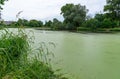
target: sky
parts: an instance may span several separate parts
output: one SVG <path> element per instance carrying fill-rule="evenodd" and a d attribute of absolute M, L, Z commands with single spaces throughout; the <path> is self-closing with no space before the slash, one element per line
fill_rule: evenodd
<path fill-rule="evenodd" d="M 7 21 L 16 20 L 16 14 L 20 11 L 24 11 L 20 14 L 19 18 L 31 20 L 29 19 L 35 19 L 44 21 L 47 20 L 53 20 L 51 19 L 56 18 L 62 21 L 63 19 L 62 15 L 60 15 L 61 10 L 60 10 L 62 6 L 66 4 L 67 3 L 71 3 L 84 5 L 88 8 L 86 9 L 89 9 L 88 15 L 92 15 L 92 16 L 97 13 L 102 12 L 103 12 L 103 8 L 106 3 L 106 0 L 11 0 L 7 1 L 3 7 L 4 9 L 2 11 L 2 18 Z"/>

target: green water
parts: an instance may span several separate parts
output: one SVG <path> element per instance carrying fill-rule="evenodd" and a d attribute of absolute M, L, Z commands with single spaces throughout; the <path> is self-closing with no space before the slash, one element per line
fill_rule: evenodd
<path fill-rule="evenodd" d="M 56 47 L 54 51 L 55 56 L 53 66 L 55 68 L 59 68 L 63 69 L 59 72 L 68 73 L 65 75 L 70 77 L 70 79 L 120 79 L 120 34 L 96 34 L 94 33 L 88 34 L 72 33 L 68 32 L 46 31 L 42 31 L 36 30 L 35 32 L 36 42 L 38 42 L 42 41 L 47 43 L 48 42 L 54 42 L 56 45 Z"/>
<path fill-rule="evenodd" d="M 63 70 L 59 71 L 66 74 L 64 75 L 69 77 L 69 79 L 120 79 L 120 33 L 114 34 L 98 34 L 92 33 L 84 34 L 67 32 L 49 31 L 32 30 L 34 31 L 35 39 L 36 46 L 37 46 L 39 42 L 46 42 L 46 43 L 50 42 L 54 42 L 56 46 L 56 47 L 53 51 L 54 55 L 55 53 L 55 58 L 51 59 L 53 60 L 52 66 L 53 64 L 53 68 L 57 69 L 60 68 Z"/>

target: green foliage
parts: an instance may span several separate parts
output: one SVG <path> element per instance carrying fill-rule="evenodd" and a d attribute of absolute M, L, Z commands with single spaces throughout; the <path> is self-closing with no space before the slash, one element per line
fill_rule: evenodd
<path fill-rule="evenodd" d="M 120 26 L 120 22 L 118 20 L 113 20 L 113 19 L 109 18 L 107 14 L 100 14 L 99 13 L 95 15 L 95 17 L 91 19 L 88 19 L 82 24 L 82 27 L 79 27 L 78 30 L 84 30 L 84 31 L 87 31 L 88 30 L 96 32 L 95 31 L 107 31 L 107 29 L 109 29 L 110 28 L 111 29 L 111 28 L 119 27 Z M 85 28 L 87 28 L 85 29 Z M 83 28 L 82 27 L 83 27 Z M 109 31 L 110 31 L 110 30 Z"/>
<path fill-rule="evenodd" d="M 120 21 L 114 21 L 115 27 L 120 27 Z"/>
<path fill-rule="evenodd" d="M 106 18 L 104 14 L 98 14 L 100 13 L 96 14 L 94 18 L 101 22 Z"/>
<path fill-rule="evenodd" d="M 86 14 L 88 11 L 85 6 L 79 5 L 81 4 L 76 5 L 72 4 L 68 4 L 64 5 L 61 9 L 61 14 L 62 14 L 64 18 L 64 22 L 66 25 L 66 29 L 70 30 L 74 30 L 78 27 L 84 22 L 86 18 Z"/>
<path fill-rule="evenodd" d="M 53 30 L 65 30 L 65 26 L 64 26 L 63 22 L 59 21 L 58 19 L 54 18 L 53 21 L 49 20 L 50 21 L 46 21 L 44 26 L 47 27 L 49 27 Z"/>
<path fill-rule="evenodd" d="M 32 40 L 33 39 L 31 39 L 26 34 L 22 29 L 18 29 L 18 32 L 16 34 L 12 32 L 8 32 L 10 31 L 8 30 L 4 29 L 6 30 L 1 30 L 0 43 L 0 79 L 67 79 L 60 76 L 61 75 L 56 75 L 49 64 L 51 64 L 44 61 L 40 60 L 41 58 L 40 57 L 44 58 L 44 56 L 47 61 L 47 56 L 45 55 L 49 55 L 45 53 L 43 46 L 39 49 L 41 51 L 39 52 L 38 50 L 39 56 L 38 54 L 33 57 L 29 57 L 30 53 L 33 52 L 35 54 L 36 49 L 34 52 L 31 48 Z M 47 47 L 46 50 L 47 48 L 47 53 L 49 53 Z M 40 53 L 42 52 L 43 54 Z"/>
<path fill-rule="evenodd" d="M 20 19 L 16 22 L 12 22 L 14 23 L 10 24 L 10 26 L 22 26 L 35 27 L 42 27 L 43 26 L 43 22 L 42 21 L 32 20 L 29 21 L 25 19 Z"/>
<path fill-rule="evenodd" d="M 91 29 L 89 28 L 83 27 L 79 27 L 78 26 L 77 31 L 91 31 Z"/>
<path fill-rule="evenodd" d="M 15 27 L 23 26 L 28 27 L 42 27 L 43 26 L 43 22 L 41 21 L 35 20 L 31 20 L 29 21 L 25 19 L 20 19 L 16 22 L 13 22 L 8 26 Z"/>
<path fill-rule="evenodd" d="M 7 0 L 0 0 L 0 4 L 3 5 L 5 1 L 9 1 Z"/>
<path fill-rule="evenodd" d="M 5 21 L 0 21 L 0 28 L 7 26 L 6 25 L 4 22 Z"/>
<path fill-rule="evenodd" d="M 8 25 L 9 27 L 18 27 L 20 25 L 17 22 L 12 22 L 11 24 Z M 20 24 L 21 25 L 21 24 Z"/>
<path fill-rule="evenodd" d="M 62 78 L 54 74 L 54 71 L 53 73 L 52 69 L 42 62 L 37 60 L 38 59 L 33 59 L 35 60 L 31 61 L 31 63 L 27 63 L 23 65 L 25 66 L 23 66 L 18 70 L 14 72 L 13 72 L 9 75 L 13 77 L 13 79 L 62 79 Z"/>
<path fill-rule="evenodd" d="M 28 26 L 29 23 L 28 20 L 24 19 L 20 19 L 17 21 L 17 25 L 20 26 Z"/>
<path fill-rule="evenodd" d="M 114 26 L 112 21 L 111 20 L 106 18 L 106 19 L 103 20 L 102 25 L 101 27 L 104 28 L 112 28 Z"/>
<path fill-rule="evenodd" d="M 1 5 L 4 5 L 4 2 L 9 0 L 0 0 L 0 10 L 4 8 L 1 7 Z"/>
<path fill-rule="evenodd" d="M 108 14 L 110 19 L 111 18 L 114 20 L 119 20 L 120 22 L 120 0 L 106 0 L 107 4 L 107 5 L 104 6 L 104 11 L 107 12 L 107 16 Z"/>
<path fill-rule="evenodd" d="M 100 27 L 100 24 L 98 20 L 96 19 L 91 19 L 86 21 L 85 21 L 82 26 L 83 27 L 90 28 L 92 32 L 93 31 L 96 31 L 97 28 Z"/>
<path fill-rule="evenodd" d="M 43 22 L 42 21 L 38 21 L 39 25 L 39 27 L 42 27 L 43 26 Z"/>
<path fill-rule="evenodd" d="M 110 31 L 116 31 L 114 32 L 118 31 L 119 32 L 120 31 L 120 27 L 116 27 L 118 28 L 110 28 Z"/>
<path fill-rule="evenodd" d="M 13 67 L 14 69 L 16 65 L 20 64 L 20 63 L 19 61 L 22 55 L 26 56 L 26 55 L 29 45 L 27 41 L 26 36 L 21 30 L 19 30 L 18 35 L 12 34 L 14 33 L 7 31 L 9 30 L 3 30 L 5 31 L 1 30 L 3 31 L 1 36 L 0 37 L 0 69 L 1 67 L 0 71 L 1 75 L 0 73 L 0 78 L 4 76 L 6 74 L 10 72 L 12 71 L 10 70 L 14 70 Z"/>
<path fill-rule="evenodd" d="M 64 23 L 66 27 L 64 28 L 67 30 L 76 30 L 76 27 L 72 24 L 74 23 L 67 22 L 69 23 Z"/>
<path fill-rule="evenodd" d="M 54 18 L 52 24 L 51 23 L 51 28 L 54 30 L 64 30 L 65 29 L 62 23 L 62 21 L 61 23 L 58 19 Z"/>
<path fill-rule="evenodd" d="M 41 27 L 42 23 L 41 21 L 34 20 L 30 20 L 29 22 L 29 26 L 34 27 Z"/>
<path fill-rule="evenodd" d="M 48 21 L 46 21 L 44 26 L 47 27 L 51 27 L 52 23 L 52 21 L 50 20 Z"/>

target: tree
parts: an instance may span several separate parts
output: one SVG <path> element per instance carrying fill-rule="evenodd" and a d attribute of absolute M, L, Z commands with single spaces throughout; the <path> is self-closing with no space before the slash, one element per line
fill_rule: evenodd
<path fill-rule="evenodd" d="M 47 27 L 51 27 L 52 23 L 52 21 L 50 19 L 49 21 L 45 21 L 45 25 L 43 26 Z"/>
<path fill-rule="evenodd" d="M 64 30 L 65 29 L 62 22 L 55 18 L 54 17 L 51 27 L 53 30 Z"/>
<path fill-rule="evenodd" d="M 9 0 L 0 0 L 0 21 L 1 21 L 2 17 L 1 19 L 1 10 L 3 9 L 2 6 L 3 4 L 4 6 L 4 2 Z M 1 22 L 0 22 L 0 23 L 1 23 Z"/>
<path fill-rule="evenodd" d="M 20 19 L 17 21 L 17 25 L 20 26 L 28 26 L 28 20 L 24 19 Z"/>
<path fill-rule="evenodd" d="M 43 22 L 39 20 L 38 23 L 40 28 L 41 27 L 43 26 Z"/>
<path fill-rule="evenodd" d="M 106 0 L 106 4 L 107 3 L 104 7 L 104 11 L 108 13 L 106 13 L 110 19 L 111 18 L 113 19 L 111 20 L 116 20 L 120 21 L 120 0 Z"/>
<path fill-rule="evenodd" d="M 1 6 L 4 5 L 4 2 L 9 0 L 0 0 L 0 6 L 0 10 L 3 9 Z"/>
<path fill-rule="evenodd" d="M 92 31 L 96 31 L 100 26 L 100 23 L 97 19 L 93 18 L 92 19 L 86 20 L 83 24 L 82 26 L 86 28 L 88 28 Z"/>
<path fill-rule="evenodd" d="M 99 13 L 95 14 L 95 17 L 94 18 L 101 22 L 106 18 L 104 14 Z"/>
<path fill-rule="evenodd" d="M 41 21 L 39 21 L 34 19 L 32 21 L 31 19 L 28 23 L 28 26 L 33 27 L 42 27 L 43 26 L 43 22 Z"/>
<path fill-rule="evenodd" d="M 72 4 L 68 4 L 64 5 L 61 9 L 61 14 L 62 14 L 64 18 L 64 22 L 66 25 L 66 29 L 72 30 L 76 30 L 76 28 L 80 26 L 85 20 L 86 18 L 86 14 L 88 11 L 88 9 L 86 9 L 86 6 L 82 6 L 81 4 L 76 5 Z"/>
<path fill-rule="evenodd" d="M 102 28 L 112 28 L 116 27 L 116 26 L 115 22 L 110 20 L 109 18 L 105 18 L 102 23 Z"/>
<path fill-rule="evenodd" d="M 37 20 L 30 20 L 29 22 L 29 26 L 34 27 L 39 27 L 39 24 Z"/>

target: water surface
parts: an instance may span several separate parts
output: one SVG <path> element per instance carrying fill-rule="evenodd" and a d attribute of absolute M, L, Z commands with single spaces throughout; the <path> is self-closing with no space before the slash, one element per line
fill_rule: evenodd
<path fill-rule="evenodd" d="M 55 53 L 55 58 L 51 59 L 53 60 L 52 66 L 53 64 L 53 68 L 57 69 L 59 68 L 63 69 L 59 72 L 66 73 L 68 73 L 64 76 L 68 76 L 71 79 L 120 79 L 120 33 L 116 34 L 100 34 L 92 33 L 84 34 L 68 32 L 58 31 L 47 31 L 35 30 L 32 29 L 33 32 L 34 30 L 35 39 L 35 46 L 37 46 L 39 42 L 46 42 L 46 43 L 50 42 L 54 42 L 56 46 L 56 47 L 53 51 L 54 55 Z"/>

